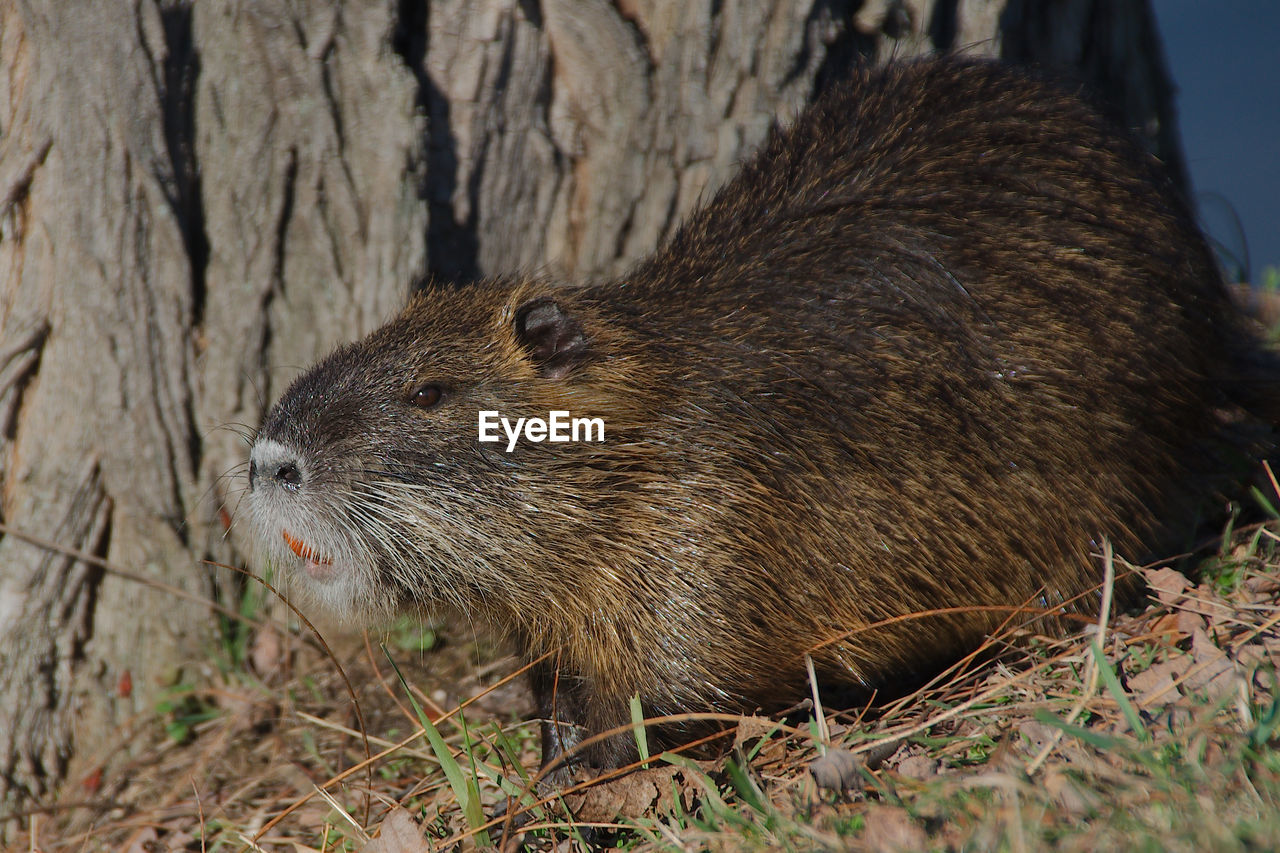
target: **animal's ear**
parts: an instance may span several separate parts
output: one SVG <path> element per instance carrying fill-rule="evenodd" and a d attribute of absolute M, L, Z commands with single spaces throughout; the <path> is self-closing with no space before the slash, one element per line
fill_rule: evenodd
<path fill-rule="evenodd" d="M 543 296 L 527 301 L 518 308 L 515 315 L 515 332 L 518 341 L 527 351 L 531 359 L 544 377 L 558 379 L 567 375 L 589 355 L 588 340 L 579 322 L 562 308 L 553 297 Z"/>

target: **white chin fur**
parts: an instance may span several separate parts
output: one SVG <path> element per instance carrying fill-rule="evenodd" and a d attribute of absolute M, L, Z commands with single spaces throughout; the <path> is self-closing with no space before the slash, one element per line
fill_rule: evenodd
<path fill-rule="evenodd" d="M 361 626 L 386 620 L 397 611 L 396 603 L 379 593 L 377 584 L 373 583 L 374 571 L 371 566 L 337 559 L 316 569 L 294 554 L 277 534 L 281 547 L 266 543 L 258 565 L 272 568 L 272 573 L 279 581 L 276 586 L 305 616 L 319 611 L 345 624 Z"/>
<path fill-rule="evenodd" d="M 280 591 L 305 613 L 319 609 L 344 622 L 362 625 L 392 616 L 397 608 L 386 592 L 385 584 L 379 583 L 377 568 L 372 555 L 359 539 L 359 534 L 326 521 L 335 514 L 316 499 L 303 496 L 283 500 L 280 494 L 250 494 L 252 524 L 261 548 L 259 566 L 271 567 L 273 575 L 278 578 Z M 285 531 L 313 555 L 311 560 L 294 553 L 284 537 Z"/>

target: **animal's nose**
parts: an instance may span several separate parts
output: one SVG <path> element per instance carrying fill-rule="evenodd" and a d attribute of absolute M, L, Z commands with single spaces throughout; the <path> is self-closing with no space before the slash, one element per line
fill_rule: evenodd
<path fill-rule="evenodd" d="M 301 473 L 296 465 L 292 463 L 286 463 L 278 466 L 273 475 L 274 479 L 288 486 L 295 488 L 300 487 L 302 480 Z"/>
<path fill-rule="evenodd" d="M 268 481 L 293 491 L 300 490 L 304 481 L 303 470 L 296 453 L 278 442 L 266 439 L 255 444 L 251 453 L 249 469 L 249 483 L 251 492 L 257 487 L 262 477 L 266 477 Z"/>

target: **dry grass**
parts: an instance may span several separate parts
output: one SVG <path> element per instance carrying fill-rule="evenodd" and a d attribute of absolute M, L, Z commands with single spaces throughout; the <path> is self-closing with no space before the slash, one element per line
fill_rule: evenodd
<path fill-rule="evenodd" d="M 1143 569 L 1154 599 L 1145 610 L 1088 627 L 1067 640 L 1027 637 L 996 651 L 995 660 L 959 667 L 915 694 L 867 713 L 831 714 L 796 729 L 762 717 L 742 720 L 724 757 L 705 763 L 664 755 L 649 769 L 569 795 L 526 827 L 522 840 L 537 849 L 582 847 L 587 829 L 595 843 L 631 849 L 903 849 L 1225 850 L 1269 848 L 1280 835 L 1280 706 L 1276 676 L 1280 652 L 1280 536 L 1259 527 L 1233 534 L 1230 544 L 1204 563 L 1198 585 L 1170 569 Z M 504 838 L 503 822 L 484 822 L 510 794 L 528 788 L 522 768 L 537 766 L 535 727 L 518 721 L 531 710 L 514 664 L 462 629 L 444 646 L 422 652 L 401 632 L 388 636 L 391 665 L 374 643 L 354 642 L 335 651 L 357 689 L 373 758 L 367 757 L 353 706 L 333 663 L 306 637 L 256 620 L 252 630 L 220 649 L 221 666 L 209 666 L 127 735 L 138 758 L 122 772 L 81 781 L 47 810 L 14 818 L 16 850 L 360 850 L 390 813 L 397 821 L 368 850 L 482 846 Z"/>

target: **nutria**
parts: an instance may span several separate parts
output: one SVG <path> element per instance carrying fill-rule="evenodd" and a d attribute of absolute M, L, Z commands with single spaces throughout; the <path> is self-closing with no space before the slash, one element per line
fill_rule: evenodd
<path fill-rule="evenodd" d="M 338 613 L 373 619 L 409 605 L 451 605 L 506 632 L 535 666 L 533 686 L 544 717 L 544 764 L 590 735 L 629 722 L 629 697 L 639 695 L 645 715 L 784 708 L 807 695 L 806 652 L 823 690 L 888 688 L 976 646 L 1017 607 L 1096 610 L 1103 536 L 1124 556 L 1157 552 L 1188 519 L 1220 427 L 1221 377 L 1231 375 L 1241 339 L 1209 250 L 1159 166 L 1072 96 L 993 64 L 942 60 L 865 71 L 825 95 L 780 132 L 652 257 L 616 281 L 572 288 L 522 276 L 457 289 L 427 286 L 398 317 L 360 342 L 343 346 L 293 383 L 265 420 L 251 452 L 252 519 L 275 559 L 305 572 L 300 584 Z M 478 413 L 544 419 L 555 410 L 604 420 L 603 442 L 479 442 Z M 574 752 L 583 765 L 616 766 L 634 757 L 635 739 L 622 735 Z M 967 605 L 986 608 L 859 631 L 891 616 Z"/>

